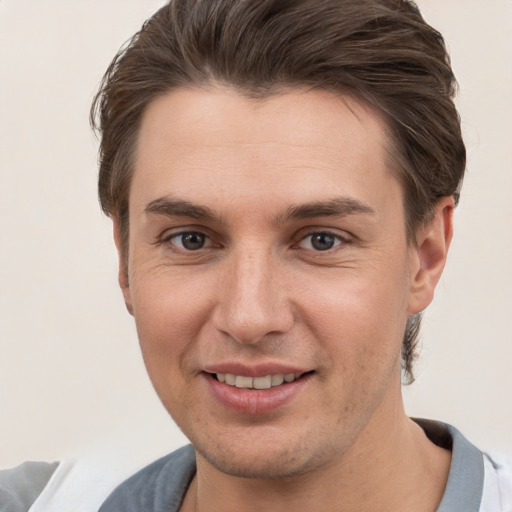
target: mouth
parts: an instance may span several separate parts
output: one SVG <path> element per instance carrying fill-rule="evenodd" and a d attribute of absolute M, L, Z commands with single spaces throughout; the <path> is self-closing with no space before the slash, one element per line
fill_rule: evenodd
<path fill-rule="evenodd" d="M 217 403 L 234 412 L 250 416 L 273 413 L 280 410 L 302 394 L 307 387 L 314 370 L 308 371 L 302 371 L 298 368 L 279 368 L 274 365 L 245 367 L 237 364 L 225 364 L 223 368 L 210 368 L 202 372 L 205 377 L 211 392 Z M 283 370 L 288 370 L 287 374 Z"/>
<path fill-rule="evenodd" d="M 253 377 L 241 375 L 236 375 L 228 373 L 215 373 L 211 374 L 214 379 L 229 386 L 235 387 L 241 389 L 246 389 L 263 390 L 273 388 L 292 383 L 313 371 L 303 373 L 275 374 L 258 377 Z"/>

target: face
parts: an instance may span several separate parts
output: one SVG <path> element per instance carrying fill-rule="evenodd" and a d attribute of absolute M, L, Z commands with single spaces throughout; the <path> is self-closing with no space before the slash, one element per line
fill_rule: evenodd
<path fill-rule="evenodd" d="M 277 477 L 302 473 L 330 464 L 365 443 L 395 418 L 400 405 L 400 348 L 407 316 L 418 311 L 411 285 L 417 266 L 417 251 L 407 244 L 401 188 L 389 168 L 385 127 L 378 115 L 353 100 L 318 91 L 295 91 L 261 100 L 248 99 L 230 90 L 203 91 L 187 89 L 172 92 L 154 101 L 147 109 L 141 127 L 130 197 L 128 261 L 122 263 L 121 282 L 128 307 L 134 316 L 147 369 L 160 399 L 206 463 L 231 475 Z"/>

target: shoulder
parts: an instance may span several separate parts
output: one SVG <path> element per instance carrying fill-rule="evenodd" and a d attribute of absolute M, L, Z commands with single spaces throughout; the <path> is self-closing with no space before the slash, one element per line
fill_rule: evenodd
<path fill-rule="evenodd" d="M 502 457 L 489 455 L 482 452 L 471 443 L 454 427 L 448 424 L 432 420 L 414 419 L 423 429 L 432 442 L 452 451 L 452 459 L 447 483 L 444 495 L 437 512 L 451 512 L 455 511 L 472 512 L 512 512 L 512 468 Z"/>
<path fill-rule="evenodd" d="M 504 512 L 508 512 L 512 511 L 512 467 L 509 460 L 507 460 L 505 456 L 497 454 L 493 455 L 483 453 L 485 473 L 482 501 L 480 512 L 492 512 L 497 511 Z"/>
<path fill-rule="evenodd" d="M 137 512 L 141 510 L 148 512 L 173 511 L 178 510 L 187 489 L 195 473 L 195 453 L 192 445 L 187 445 L 145 467 L 117 487 L 102 505 L 99 512 L 117 512 L 121 509 L 125 512 Z"/>
<path fill-rule="evenodd" d="M 15 468 L 0 470 L 0 502 L 7 510 L 15 512 L 28 510 L 41 493 L 49 481 L 59 464 L 58 462 L 51 463 L 50 462 L 25 462 Z"/>

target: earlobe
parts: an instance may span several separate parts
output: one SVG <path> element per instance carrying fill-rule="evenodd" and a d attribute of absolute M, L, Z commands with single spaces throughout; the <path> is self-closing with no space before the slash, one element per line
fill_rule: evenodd
<path fill-rule="evenodd" d="M 423 311 L 432 301 L 434 294 L 435 288 L 440 278 L 446 262 L 447 256 L 453 233 L 453 219 L 454 201 L 452 197 L 445 197 L 438 202 L 433 218 L 417 232 L 416 246 L 411 248 L 410 273 L 410 289 L 408 314 L 412 315 Z"/>
<path fill-rule="evenodd" d="M 128 270 L 128 264 L 126 251 L 123 245 L 120 223 L 118 217 L 113 217 L 113 231 L 114 239 L 118 255 L 119 268 L 118 275 L 118 281 L 122 291 L 126 307 L 129 313 L 133 315 L 133 310 L 129 283 Z"/>

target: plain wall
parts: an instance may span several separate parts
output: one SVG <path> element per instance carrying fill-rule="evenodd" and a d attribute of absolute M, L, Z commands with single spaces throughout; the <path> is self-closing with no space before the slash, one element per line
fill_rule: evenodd
<path fill-rule="evenodd" d="M 88 109 L 100 78 L 118 48 L 162 2 L 151 0 L 0 0 L 0 466 L 8 467 L 27 459 L 57 460 L 93 445 L 128 445 L 141 464 L 185 442 L 154 394 L 141 361 L 133 320 L 126 311 L 117 284 L 117 259 L 111 237 L 111 222 L 102 216 L 96 198 L 96 143 L 88 124 Z M 482 449 L 512 451 L 512 269 L 512 2 L 508 0 L 422 0 L 418 2 L 426 19 L 445 35 L 461 90 L 458 100 L 468 152 L 468 172 L 456 218 L 455 236 L 446 271 L 424 324 L 422 356 L 417 368 L 417 382 L 403 392 L 410 415 L 440 419 L 454 424 Z"/>

